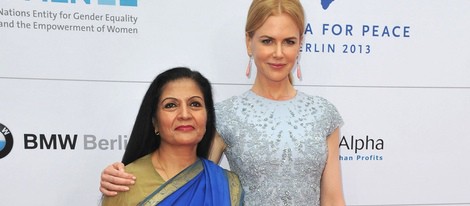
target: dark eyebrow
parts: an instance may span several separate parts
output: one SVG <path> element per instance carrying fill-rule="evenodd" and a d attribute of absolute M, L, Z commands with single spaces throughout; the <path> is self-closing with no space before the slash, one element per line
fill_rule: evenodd
<path fill-rule="evenodd" d="M 179 101 L 177 98 L 173 97 L 167 97 L 163 99 L 162 99 L 160 103 L 162 103 L 167 100 L 174 100 Z M 196 98 L 199 99 L 204 100 L 204 98 L 200 96 L 192 96 L 187 99 L 189 100 Z"/>
<path fill-rule="evenodd" d="M 204 98 L 200 96 L 193 96 L 188 99 L 190 100 L 196 98 L 203 100 L 204 100 Z"/>
<path fill-rule="evenodd" d="M 159 102 L 162 103 L 167 100 L 177 100 L 177 98 L 171 97 L 167 97 L 163 99 Z"/>

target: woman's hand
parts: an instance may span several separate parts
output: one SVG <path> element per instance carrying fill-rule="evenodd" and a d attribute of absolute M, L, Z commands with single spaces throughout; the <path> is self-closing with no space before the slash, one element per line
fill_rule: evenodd
<path fill-rule="evenodd" d="M 106 167 L 101 174 L 100 191 L 106 196 L 114 196 L 118 194 L 118 192 L 129 191 L 129 185 L 134 185 L 136 177 L 131 174 L 125 172 L 124 168 L 124 164 L 120 162 L 116 162 Z"/>

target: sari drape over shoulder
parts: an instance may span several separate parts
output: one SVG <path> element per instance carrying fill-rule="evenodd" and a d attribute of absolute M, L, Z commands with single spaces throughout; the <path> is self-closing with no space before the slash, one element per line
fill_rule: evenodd
<path fill-rule="evenodd" d="M 157 205 L 161 206 L 170 205 L 182 205 L 186 206 L 191 205 L 206 205 L 221 206 L 228 205 L 237 206 L 243 204 L 243 191 L 238 176 L 234 173 L 224 169 L 208 160 L 200 159 L 171 179 L 165 182 L 157 172 L 153 166 L 151 159 L 151 153 L 125 166 L 126 170 L 137 177 L 136 183 L 130 186 L 130 190 L 126 192 L 121 192 L 117 195 L 112 197 L 105 196 L 102 201 L 102 206 L 116 206 Z"/>
<path fill-rule="evenodd" d="M 243 190 L 237 175 L 234 173 L 226 170 L 206 159 L 199 159 L 199 160 L 159 187 L 151 194 L 144 199 L 139 205 L 152 206 L 164 206 L 168 205 L 177 206 L 200 205 L 229 206 L 242 205 L 243 200 Z"/>

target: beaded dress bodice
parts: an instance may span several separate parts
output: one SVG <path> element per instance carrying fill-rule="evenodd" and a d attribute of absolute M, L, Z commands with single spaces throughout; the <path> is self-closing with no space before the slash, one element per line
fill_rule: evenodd
<path fill-rule="evenodd" d="M 245 205 L 251 206 L 256 205 L 320 205 L 320 181 L 327 157 L 327 146 L 326 137 L 342 124 L 342 119 L 334 106 L 326 100 L 317 96 L 310 96 L 298 91 L 294 98 L 286 101 L 275 101 L 258 96 L 250 90 L 239 96 L 235 96 L 216 104 L 217 124 L 217 129 L 227 145 L 225 152 L 231 170 L 238 174 L 245 192 Z"/>

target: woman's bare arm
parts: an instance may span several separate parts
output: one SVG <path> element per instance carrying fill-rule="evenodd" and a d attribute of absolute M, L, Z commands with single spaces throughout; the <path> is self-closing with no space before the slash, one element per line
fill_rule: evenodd
<path fill-rule="evenodd" d="M 345 202 L 343 194 L 341 172 L 341 167 L 339 157 L 339 140 L 340 132 L 338 127 L 327 139 L 328 149 L 328 153 L 327 162 L 321 178 L 321 197 L 320 195 L 321 206 L 344 206 Z"/>
<path fill-rule="evenodd" d="M 219 133 L 216 133 L 216 134 L 213 140 L 209 154 L 209 160 L 213 161 L 214 163 L 219 164 L 224 150 L 225 150 L 226 145 L 224 141 L 221 137 Z"/>

